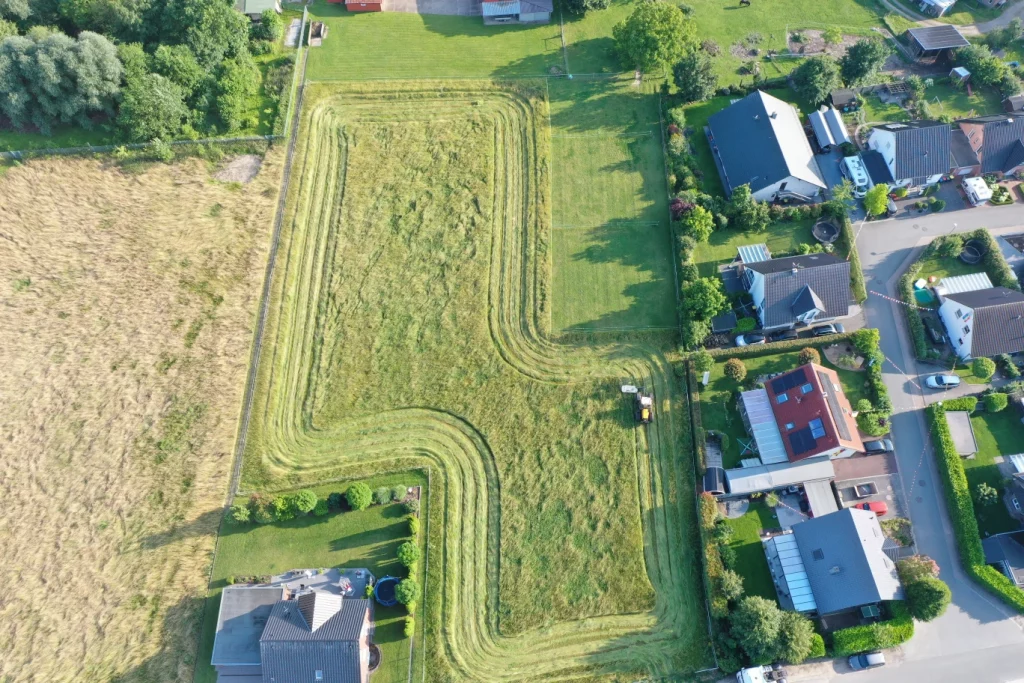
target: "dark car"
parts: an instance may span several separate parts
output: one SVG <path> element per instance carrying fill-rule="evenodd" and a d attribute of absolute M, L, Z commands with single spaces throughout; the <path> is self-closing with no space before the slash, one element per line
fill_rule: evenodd
<path fill-rule="evenodd" d="M 839 323 L 830 323 L 813 328 L 812 331 L 813 336 L 817 337 L 826 336 L 837 334 L 841 334 L 845 332 L 843 325 Z"/>
<path fill-rule="evenodd" d="M 878 440 L 864 441 L 864 453 L 868 454 L 885 453 L 893 452 L 894 448 L 891 439 L 882 439 Z"/>
<path fill-rule="evenodd" d="M 800 336 L 797 331 L 793 329 L 785 329 L 772 333 L 770 337 L 772 341 L 783 341 L 796 339 Z"/>

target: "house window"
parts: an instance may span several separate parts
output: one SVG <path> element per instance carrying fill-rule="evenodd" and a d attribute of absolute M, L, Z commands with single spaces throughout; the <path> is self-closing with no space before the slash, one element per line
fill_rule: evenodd
<path fill-rule="evenodd" d="M 811 434 L 815 439 L 820 438 L 825 436 L 825 432 L 822 420 L 820 418 L 816 418 L 808 423 L 808 425 L 811 430 Z"/>
<path fill-rule="evenodd" d="M 961 320 L 963 316 L 962 309 L 957 309 L 955 313 L 956 318 Z"/>
<path fill-rule="evenodd" d="M 964 334 L 968 334 L 970 331 L 970 327 L 968 326 L 964 326 L 963 330 Z"/>
<path fill-rule="evenodd" d="M 813 385 L 809 383 L 808 383 L 801 386 L 801 392 L 804 394 L 812 393 L 811 392 L 813 389 Z"/>
<path fill-rule="evenodd" d="M 889 140 L 886 144 L 886 150 L 891 149 L 892 144 Z"/>
<path fill-rule="evenodd" d="M 779 394 L 776 399 L 778 404 L 780 404 L 784 403 L 788 400 L 788 396 L 785 394 Z"/>
<path fill-rule="evenodd" d="M 963 344 L 963 338 L 959 338 L 961 339 L 958 339 L 958 346 L 962 346 Z"/>
<path fill-rule="evenodd" d="M 824 559 L 824 555 L 823 550 L 819 549 L 815 549 L 812 553 L 813 558 L 816 560 L 822 560 Z"/>
<path fill-rule="evenodd" d="M 321 670 L 316 670 L 315 673 L 315 680 L 318 681 L 323 681 L 324 679 L 323 671 Z"/>
<path fill-rule="evenodd" d="M 795 424 L 793 423 L 786 423 L 785 427 L 787 431 L 790 430 L 792 430 L 795 426 Z"/>

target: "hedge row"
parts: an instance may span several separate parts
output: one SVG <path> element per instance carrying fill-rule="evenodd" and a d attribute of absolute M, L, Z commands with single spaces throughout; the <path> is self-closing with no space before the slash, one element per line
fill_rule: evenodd
<path fill-rule="evenodd" d="M 945 414 L 946 410 L 964 410 L 972 413 L 978 402 L 973 396 L 945 401 L 943 405 L 933 404 L 926 409 L 930 422 L 935 445 L 937 462 L 944 484 L 946 500 L 962 563 L 968 573 L 979 583 L 1019 612 L 1024 614 L 1024 593 L 1012 582 L 1001 573 L 985 563 L 984 552 L 967 479 L 962 460 L 956 450 Z"/>
<path fill-rule="evenodd" d="M 921 267 L 919 263 L 915 262 L 900 279 L 899 286 L 899 296 L 905 304 L 904 309 L 914 348 L 917 359 L 922 360 L 927 359 L 930 348 L 927 340 L 925 328 L 920 314 L 916 308 L 916 303 L 912 283 L 916 280 Z"/>
<path fill-rule="evenodd" d="M 844 206 L 834 208 L 829 206 L 829 213 L 840 225 L 839 247 L 846 252 L 850 264 L 851 278 L 851 289 L 856 302 L 863 303 L 867 298 L 867 292 L 860 259 L 854 243 L 854 235 L 849 217 Z"/>
<path fill-rule="evenodd" d="M 805 338 L 794 340 L 774 342 L 768 342 L 762 345 L 754 345 L 742 347 L 729 347 L 709 350 L 710 354 L 717 358 L 725 356 L 732 358 L 753 358 L 798 350 L 809 347 L 819 348 L 828 345 L 850 340 L 854 333 L 844 333 L 820 338 Z"/>
<path fill-rule="evenodd" d="M 706 453 L 705 434 L 703 430 L 697 377 L 692 362 L 686 362 L 687 389 L 690 409 L 694 443 L 698 458 L 699 475 L 705 473 L 707 468 L 706 461 Z"/>
<path fill-rule="evenodd" d="M 983 266 L 995 286 L 1001 286 L 1020 290 L 1020 285 L 1006 261 L 996 240 L 984 227 L 963 236 L 968 240 L 977 240 L 984 243 L 986 252 L 983 261 Z"/>
<path fill-rule="evenodd" d="M 833 642 L 833 656 L 844 657 L 870 651 L 894 647 L 910 640 L 914 634 L 914 623 L 903 601 L 892 601 L 886 604 L 893 617 L 890 620 L 838 630 L 832 634 Z"/>

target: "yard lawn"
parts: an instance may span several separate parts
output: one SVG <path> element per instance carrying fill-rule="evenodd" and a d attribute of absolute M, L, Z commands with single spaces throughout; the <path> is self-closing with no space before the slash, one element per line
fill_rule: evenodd
<path fill-rule="evenodd" d="M 728 435 L 728 443 L 723 450 L 723 462 L 725 469 L 737 467 L 743 458 L 756 457 L 752 455 L 741 455 L 740 440 L 749 441 L 750 437 L 746 432 L 734 399 L 735 392 L 742 390 L 742 385 L 724 376 L 724 366 L 729 357 L 724 355 L 712 368 L 708 388 L 700 388 L 700 405 L 702 426 L 705 431 L 714 430 Z M 786 371 L 797 367 L 799 351 L 793 351 L 778 354 L 742 359 L 747 369 L 747 380 L 763 375 Z M 865 388 L 866 374 L 837 368 L 828 362 L 822 353 L 822 365 L 836 371 L 848 399 L 854 407 L 860 398 L 868 398 Z M 808 339 L 808 346 L 812 346 L 814 340 Z"/>
<path fill-rule="evenodd" d="M 969 361 L 965 366 L 958 360 L 957 365 L 953 370 L 955 374 L 962 378 L 962 380 L 968 384 L 975 385 L 986 385 L 990 383 L 990 380 L 986 380 L 976 377 L 973 373 Z"/>
<path fill-rule="evenodd" d="M 733 261 L 737 256 L 737 248 L 745 245 L 765 243 L 773 256 L 791 255 L 798 252 L 799 244 L 817 244 L 811 232 L 815 219 L 805 219 L 789 222 L 778 222 L 771 224 L 764 233 L 746 233 L 731 229 L 719 230 L 713 232 L 708 242 L 699 244 L 693 257 L 702 277 L 717 277 L 717 266 Z"/>
<path fill-rule="evenodd" d="M 897 104 L 893 103 L 883 103 L 878 95 L 871 93 L 861 93 L 864 103 L 861 108 L 864 123 L 894 122 L 909 121 L 912 117 L 907 111 Z M 843 117 L 847 119 L 851 133 L 859 122 L 856 114 L 848 114 Z"/>
<path fill-rule="evenodd" d="M 0 130 L 0 151 L 26 150 L 106 145 L 114 142 L 116 138 L 109 128 L 105 130 L 98 127 L 91 130 L 85 130 L 76 126 L 61 126 L 54 129 L 52 135 L 47 136 L 40 133 L 20 132 L 9 130 Z"/>
<path fill-rule="evenodd" d="M 760 536 L 763 529 L 779 528 L 779 523 L 772 510 L 761 501 L 752 501 L 748 510 L 742 517 L 725 520 L 734 531 L 729 543 L 736 553 L 736 570 L 743 578 L 745 596 L 756 595 L 777 602 L 777 594 L 764 551 Z"/>
<path fill-rule="evenodd" d="M 241 525 L 225 520 L 220 537 L 204 619 L 196 683 L 216 683 L 217 673 L 209 663 L 212 653 L 221 593 L 231 577 L 276 574 L 292 569 L 317 568 L 367 568 L 378 579 L 386 575 L 404 576 L 408 573 L 396 558 L 397 546 L 409 539 L 407 515 L 402 505 L 392 504 L 384 506 L 373 506 L 361 511 L 332 512 L 326 517 L 307 517 L 265 525 L 249 524 Z M 374 642 L 381 647 L 381 666 L 373 675 L 374 683 L 403 683 L 409 679 L 409 639 L 404 636 L 405 607 L 386 608 L 374 603 Z M 379 476 L 365 482 L 371 487 L 402 485 L 427 487 L 426 475 L 417 471 Z M 350 484 L 346 482 L 311 488 L 323 499 L 333 490 L 343 492 Z M 421 552 L 427 551 L 421 525 L 420 542 Z M 417 673 L 424 663 L 418 656 L 414 669 Z M 421 560 L 419 581 L 423 586 L 423 564 Z"/>
<path fill-rule="evenodd" d="M 963 460 L 972 498 L 978 485 L 984 481 L 999 491 L 1001 497 L 1004 492 L 1003 477 L 994 458 L 1021 452 L 1024 429 L 1019 420 L 1019 416 L 1012 406 L 998 413 L 981 412 L 971 416 L 971 420 L 979 450 L 974 459 Z M 1001 498 L 995 505 L 983 508 L 974 503 L 979 528 L 983 537 L 1001 532 L 1018 530 L 1022 525 L 1011 517 Z"/>
<path fill-rule="evenodd" d="M 933 276 L 940 280 L 947 277 L 984 272 L 984 267 L 980 264 L 969 265 L 957 258 L 949 258 L 927 250 L 918 261 L 921 267 L 919 274 L 920 279 L 927 279 Z"/>
<path fill-rule="evenodd" d="M 954 87 L 948 78 L 937 78 L 933 86 L 926 88 L 926 97 L 932 116 L 949 115 L 957 119 L 998 113 L 1002 111 L 1002 99 L 999 93 L 993 88 L 973 86 L 973 95 L 968 95 L 966 88 Z"/>
<path fill-rule="evenodd" d="M 654 86 L 646 83 L 638 92 L 628 80 L 564 81 L 549 82 L 552 131 L 551 158 L 552 198 L 552 331 L 580 330 L 674 329 L 677 325 L 676 302 L 662 142 Z"/>

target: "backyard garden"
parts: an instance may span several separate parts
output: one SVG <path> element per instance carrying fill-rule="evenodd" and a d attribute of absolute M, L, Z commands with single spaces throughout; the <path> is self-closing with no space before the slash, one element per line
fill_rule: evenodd
<path fill-rule="evenodd" d="M 984 411 L 975 413 L 970 417 L 978 449 L 974 457 L 963 460 L 968 483 L 974 499 L 976 516 L 982 537 L 1020 529 L 1021 523 L 1011 517 L 1002 499 L 1005 476 L 1000 470 L 998 463 L 1005 461 L 1009 455 L 1024 452 L 1024 428 L 1021 424 L 1017 410 L 1011 406 L 996 412 Z M 995 490 L 1000 496 L 996 499 L 979 496 L 979 488 L 983 485 Z"/>

